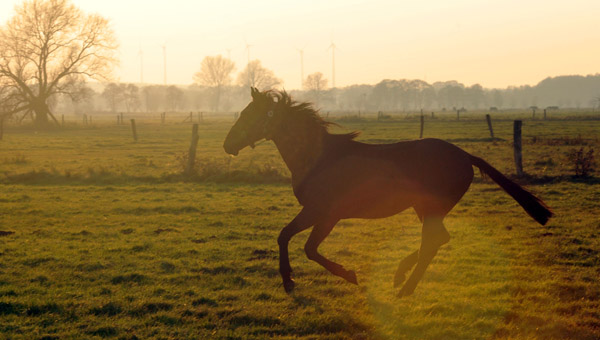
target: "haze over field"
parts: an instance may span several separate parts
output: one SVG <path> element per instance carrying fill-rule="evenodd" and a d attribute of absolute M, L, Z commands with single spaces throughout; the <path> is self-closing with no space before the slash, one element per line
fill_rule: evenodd
<path fill-rule="evenodd" d="M 103 1 L 77 0 L 73 3 L 86 12 L 95 12 L 110 19 L 120 43 L 120 67 L 115 70 L 115 77 L 122 82 L 140 82 L 140 50 L 143 51 L 144 83 L 163 83 L 163 43 L 167 52 L 167 83 L 172 84 L 191 84 L 203 58 L 209 55 L 231 56 L 236 65 L 236 73 L 242 70 L 248 62 L 247 43 L 251 59 L 258 59 L 281 79 L 286 90 L 300 88 L 300 56 L 298 50 L 304 48 L 304 75 L 321 72 L 331 81 L 331 41 L 336 44 L 336 87 L 363 83 L 374 84 L 384 79 L 423 79 L 430 83 L 455 79 L 467 85 L 478 83 L 488 88 L 530 84 L 534 85 L 546 77 L 569 74 L 596 74 L 598 70 L 600 32 L 597 28 L 600 1 L 578 0 L 568 2 L 528 1 L 441 1 L 280 1 L 276 2 L 254 1 L 204 1 L 196 2 L 179 0 L 158 2 L 109 0 Z M 14 14 L 13 7 L 22 1 L 9 0 L 0 2 L 0 23 L 4 24 Z"/>

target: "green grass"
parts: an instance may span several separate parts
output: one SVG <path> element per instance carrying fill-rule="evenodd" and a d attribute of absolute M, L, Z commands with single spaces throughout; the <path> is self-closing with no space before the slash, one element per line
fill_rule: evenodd
<path fill-rule="evenodd" d="M 9 129 L 0 143 L 0 219 L 0 237 L 0 338 L 21 339 L 113 338 L 118 339 L 229 339 L 266 338 L 297 339 L 596 339 L 600 337 L 600 225 L 598 221 L 600 194 L 597 179 L 573 179 L 565 153 L 579 146 L 563 142 L 581 137 L 579 143 L 599 150 L 600 121 L 589 120 L 524 121 L 524 167 L 530 178 L 528 187 L 543 198 L 558 214 L 547 226 L 539 226 L 496 185 L 478 179 L 445 221 L 453 239 L 437 255 L 414 295 L 399 300 L 392 285 L 394 272 L 401 258 L 419 247 L 421 225 L 412 210 L 384 220 L 342 220 L 319 249 L 323 254 L 358 272 L 359 286 L 348 284 L 307 259 L 302 248 L 309 233 L 301 233 L 290 242 L 290 257 L 297 286 L 291 296 L 284 293 L 278 271 L 277 234 L 300 210 L 287 181 L 288 173 L 271 143 L 264 143 L 233 158 L 225 156 L 220 146 L 231 122 L 217 120 L 200 126 L 198 177 L 182 178 L 181 156 L 189 146 L 190 125 L 157 125 L 138 121 L 139 142 L 133 143 L 128 126 L 101 126 L 35 133 L 26 129 Z M 473 119 L 458 122 L 440 119 L 426 121 L 425 136 L 447 139 L 484 158 L 505 173 L 512 174 L 512 119 L 500 120 L 493 125 L 498 140 L 490 141 L 485 121 Z M 419 124 L 416 119 L 381 122 L 358 120 L 344 122 L 345 130 L 362 130 L 361 141 L 387 142 L 418 137 Z"/>

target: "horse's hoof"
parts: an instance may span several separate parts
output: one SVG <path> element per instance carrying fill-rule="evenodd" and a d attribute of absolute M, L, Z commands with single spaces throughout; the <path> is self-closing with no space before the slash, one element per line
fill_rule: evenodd
<path fill-rule="evenodd" d="M 289 294 L 290 293 L 292 292 L 295 286 L 295 282 L 294 281 L 290 279 L 289 281 L 284 281 L 283 284 L 285 292 Z"/>
<path fill-rule="evenodd" d="M 400 298 L 412 295 L 414 291 L 414 289 L 407 288 L 405 284 L 400 290 L 397 295 L 398 297 L 399 298 Z"/>
<path fill-rule="evenodd" d="M 344 278 L 349 282 L 354 284 L 357 285 L 358 285 L 356 273 L 355 272 L 350 270 L 349 272 L 348 270 Z"/>
<path fill-rule="evenodd" d="M 398 288 L 405 280 L 406 279 L 406 275 L 402 273 L 403 274 L 397 274 L 394 278 L 394 288 Z"/>

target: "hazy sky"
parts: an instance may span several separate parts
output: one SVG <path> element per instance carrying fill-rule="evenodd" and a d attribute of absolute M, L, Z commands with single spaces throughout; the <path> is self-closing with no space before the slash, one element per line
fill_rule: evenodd
<path fill-rule="evenodd" d="M 374 84 L 383 79 L 418 78 L 429 82 L 451 80 L 457 80 L 468 85 L 479 83 L 486 87 L 505 87 L 509 85 L 535 84 L 545 77 L 570 74 L 594 74 L 600 72 L 600 0 L 500 0 L 353 1 L 249 1 L 217 0 L 211 1 L 173 0 L 165 1 L 143 0 L 73 0 L 85 12 L 96 12 L 110 19 L 120 43 L 120 65 L 114 74 L 123 82 L 140 82 L 140 47 L 143 52 L 144 83 L 163 83 L 163 58 L 162 45 L 166 42 L 167 58 L 167 78 L 169 84 L 191 84 L 193 74 L 199 70 L 201 60 L 208 55 L 230 55 L 236 66 L 236 75 L 247 63 L 246 43 L 250 45 L 250 58 L 259 60 L 283 80 L 285 89 L 295 89 L 300 87 L 300 57 L 297 49 L 304 48 L 304 75 L 321 71 L 331 84 L 332 56 L 328 47 L 333 40 L 336 45 L 336 86 L 365 83 Z M 4 24 L 20 1 L 0 0 L 0 23 Z"/>

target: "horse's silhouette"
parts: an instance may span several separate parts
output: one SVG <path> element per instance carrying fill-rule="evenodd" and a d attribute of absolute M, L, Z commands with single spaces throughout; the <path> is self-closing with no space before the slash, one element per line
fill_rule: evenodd
<path fill-rule="evenodd" d="M 317 249 L 339 220 L 349 218 L 381 218 L 391 216 L 412 206 L 423 223 L 421 248 L 401 261 L 393 283 L 398 286 L 404 282 L 405 275 L 416 264 L 415 268 L 399 292 L 400 296 L 411 295 L 440 246 L 448 242 L 450 237 L 443 224 L 443 219 L 462 197 L 473 181 L 473 165 L 497 183 L 524 208 L 527 213 L 542 225 L 554 214 L 542 201 L 506 177 L 482 159 L 471 155 L 453 144 L 437 139 L 426 139 L 388 144 L 366 144 L 353 140 L 359 133 L 333 134 L 328 132 L 329 122 L 322 119 L 309 103 L 294 102 L 286 92 L 274 91 L 261 92 L 251 87 L 252 102 L 244 109 L 226 137 L 224 148 L 227 153 L 237 155 L 240 150 L 262 139 L 273 140 L 291 173 L 294 193 L 303 209 L 281 232 L 278 238 L 280 257 L 280 272 L 286 293 L 294 288 L 288 256 L 288 244 L 291 237 L 314 225 L 305 247 L 307 257 L 317 262 L 334 274 L 356 284 L 357 280 L 355 273 L 321 255 Z"/>

